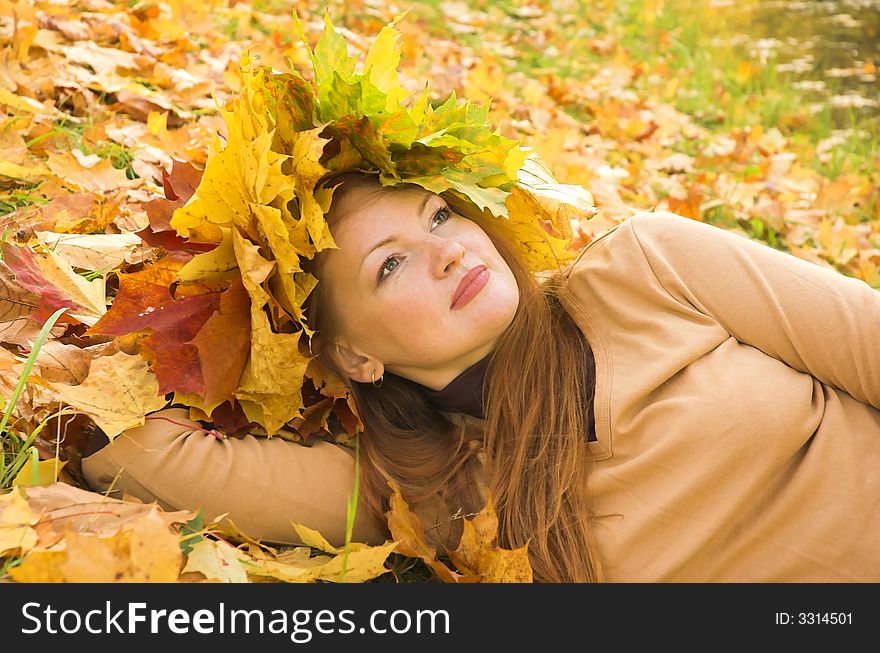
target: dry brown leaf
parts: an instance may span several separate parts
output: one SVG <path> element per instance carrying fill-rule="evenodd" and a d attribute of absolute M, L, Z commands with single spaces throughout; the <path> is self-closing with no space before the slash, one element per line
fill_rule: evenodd
<path fill-rule="evenodd" d="M 41 522 L 49 523 L 60 532 L 68 530 L 101 534 L 114 533 L 153 510 L 154 504 L 118 500 L 65 483 L 61 482 L 45 487 L 27 488 L 26 493 L 28 504 L 33 512 L 41 516 Z M 167 525 L 181 524 L 195 517 L 197 513 L 190 511 L 162 511 L 158 513 L 164 520 Z"/>
<path fill-rule="evenodd" d="M 65 344 L 59 341 L 50 339 L 43 344 L 37 356 L 36 365 L 40 375 L 45 381 L 77 385 L 83 382 L 88 375 L 89 368 L 92 360 L 101 355 L 109 348 L 110 343 L 101 343 L 87 347 Z"/>
<path fill-rule="evenodd" d="M 179 545 L 179 535 L 169 529 L 166 520 L 159 515 L 157 506 L 152 506 L 151 511 L 141 515 L 134 521 L 112 534 L 82 533 L 71 530 L 66 532 L 62 541 L 52 549 L 35 550 L 9 573 L 17 582 L 173 582 L 177 580 L 182 562 L 182 555 Z"/>
<path fill-rule="evenodd" d="M 178 526 L 193 517 L 194 513 L 186 511 L 166 512 L 156 505 L 116 500 L 63 483 L 55 483 L 49 486 L 22 489 L 14 514 L 0 513 L 0 525 L 6 515 L 20 523 L 26 517 L 33 522 L 33 532 L 40 537 L 36 545 L 30 544 L 21 563 L 9 572 L 17 582 L 173 582 L 177 580 L 183 560 L 179 542 Z M 34 536 L 28 535 L 30 543 Z"/>
<path fill-rule="evenodd" d="M 46 247 L 52 250 L 74 268 L 90 271 L 117 268 L 129 260 L 133 251 L 144 246 L 143 241 L 133 233 L 109 234 L 81 234 L 59 233 L 48 231 L 35 231 L 35 234 Z"/>
<path fill-rule="evenodd" d="M 7 341 L 5 337 L 7 330 L 11 337 L 23 328 L 28 316 L 35 312 L 40 304 L 40 296 L 34 292 L 24 289 L 15 279 L 15 275 L 5 262 L 0 261 L 0 340 Z"/>
<path fill-rule="evenodd" d="M 121 210 L 120 202 L 101 193 L 89 192 L 64 192 L 39 209 L 39 215 L 44 218 L 47 226 L 39 225 L 34 226 L 34 232 L 51 230 L 50 233 L 76 234 L 91 234 L 95 231 L 106 231 L 119 215 Z"/>
<path fill-rule="evenodd" d="M 102 47 L 91 41 L 82 41 L 70 46 L 62 46 L 62 51 L 69 60 L 85 64 L 93 68 L 99 76 L 108 76 L 119 68 L 136 70 L 140 67 L 136 56 L 132 53 L 119 49 Z"/>
<path fill-rule="evenodd" d="M 78 149 L 71 152 L 59 153 L 50 152 L 48 158 L 48 168 L 73 190 L 79 191 L 86 190 L 100 193 L 121 188 L 131 187 L 135 185 L 132 181 L 127 178 L 124 170 L 114 168 L 110 160 L 101 158 L 96 155 L 83 155 Z"/>

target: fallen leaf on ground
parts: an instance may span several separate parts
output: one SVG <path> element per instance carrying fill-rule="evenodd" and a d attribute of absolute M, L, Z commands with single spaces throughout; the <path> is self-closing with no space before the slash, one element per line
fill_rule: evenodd
<path fill-rule="evenodd" d="M 425 562 L 437 575 L 440 580 L 451 583 L 468 582 L 475 582 L 478 578 L 477 574 L 467 572 L 463 573 L 455 572 L 438 559 L 436 549 L 428 543 L 421 520 L 409 508 L 402 496 L 396 483 L 389 482 L 393 491 L 390 501 L 390 509 L 386 516 L 393 540 L 398 543 L 397 552 L 407 556 L 419 558 Z"/>
<path fill-rule="evenodd" d="M 36 481 L 34 478 L 34 472 L 35 466 L 30 456 L 13 480 L 12 485 L 26 487 L 43 486 L 47 486 L 57 482 L 61 471 L 68 461 L 62 461 L 57 458 L 48 459 L 39 461 L 36 465 Z"/>
<path fill-rule="evenodd" d="M 167 521 L 158 514 L 159 508 L 153 505 L 150 511 L 111 534 L 101 534 L 68 530 L 62 541 L 48 549 L 33 549 L 10 573 L 14 580 L 21 582 L 63 582 L 86 583 L 133 582 L 176 582 L 179 576 L 183 556 L 179 544 L 179 535 L 169 529 Z"/>
<path fill-rule="evenodd" d="M 182 572 L 199 572 L 209 581 L 233 583 L 241 583 L 248 582 L 246 571 L 242 564 L 241 559 L 246 559 L 246 555 L 241 553 L 237 548 L 223 541 L 205 538 L 193 545 Z"/>
<path fill-rule="evenodd" d="M 459 546 L 456 551 L 450 554 L 453 561 L 459 568 L 480 575 L 481 582 L 498 583 L 529 583 L 533 581 L 532 569 L 528 557 L 528 544 L 513 550 L 499 548 L 496 544 L 498 525 L 498 519 L 490 498 L 485 508 L 472 519 L 464 521 L 464 529 Z"/>
<path fill-rule="evenodd" d="M 0 557 L 13 553 L 21 555 L 27 553 L 37 542 L 37 531 L 31 527 L 39 521 L 39 516 L 33 512 L 26 499 L 17 488 L 0 496 Z"/>

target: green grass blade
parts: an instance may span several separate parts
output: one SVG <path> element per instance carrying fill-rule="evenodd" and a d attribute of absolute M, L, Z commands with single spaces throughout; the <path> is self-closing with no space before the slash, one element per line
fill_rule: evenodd
<path fill-rule="evenodd" d="M 359 491 L 359 480 L 360 476 L 359 463 L 359 434 L 355 438 L 355 460 L 354 483 L 353 492 L 349 499 L 347 506 L 346 531 L 341 573 L 341 577 L 344 578 L 346 573 L 347 567 L 348 556 L 352 535 L 354 522 L 357 510 Z"/>
<path fill-rule="evenodd" d="M 40 432 L 53 417 L 59 417 L 64 414 L 77 414 L 77 410 L 69 406 L 49 415 L 41 421 L 20 447 L 14 459 L 6 467 L 6 472 L 0 475 L 0 489 L 8 487 L 26 461 L 27 456 L 29 451 Z"/>
<path fill-rule="evenodd" d="M 39 481 L 39 452 L 37 448 L 33 446 L 30 447 L 32 470 L 32 486 L 38 485 Z"/>
<path fill-rule="evenodd" d="M 57 310 L 47 321 L 43 326 L 29 355 L 26 362 L 21 376 L 11 398 L 7 403 L 0 425 L 0 440 L 4 437 L 8 420 L 17 402 L 23 391 L 31 370 L 35 362 L 41 348 L 47 339 L 50 331 L 61 314 L 67 310 L 67 306 Z M 5 453 L 0 456 L 0 478 L 5 478 L 6 474 Z"/>

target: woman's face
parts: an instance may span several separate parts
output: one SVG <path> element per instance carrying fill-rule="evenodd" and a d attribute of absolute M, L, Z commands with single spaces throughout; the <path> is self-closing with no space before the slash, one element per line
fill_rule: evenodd
<path fill-rule="evenodd" d="M 419 188 L 383 188 L 376 185 L 358 184 L 336 201 L 331 231 L 338 248 L 325 252 L 320 274 L 338 327 L 336 357 L 346 375 L 364 383 L 381 377 L 385 370 L 437 390 L 492 351 L 500 335 L 510 323 L 518 306 L 519 294 L 514 275 L 485 232 L 475 223 L 451 211 L 442 197 Z"/>

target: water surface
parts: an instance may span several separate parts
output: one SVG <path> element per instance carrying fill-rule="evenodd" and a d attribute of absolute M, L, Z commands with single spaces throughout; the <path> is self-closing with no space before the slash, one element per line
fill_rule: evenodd
<path fill-rule="evenodd" d="M 713 44 L 733 44 L 748 60 L 765 65 L 775 66 L 781 83 L 788 83 L 809 103 L 831 102 L 833 122 L 838 126 L 850 125 L 854 117 L 856 122 L 876 122 L 880 114 L 880 86 L 877 76 L 880 65 L 880 0 L 712 0 L 705 2 L 670 0 L 677 10 L 706 13 L 703 24 Z"/>

